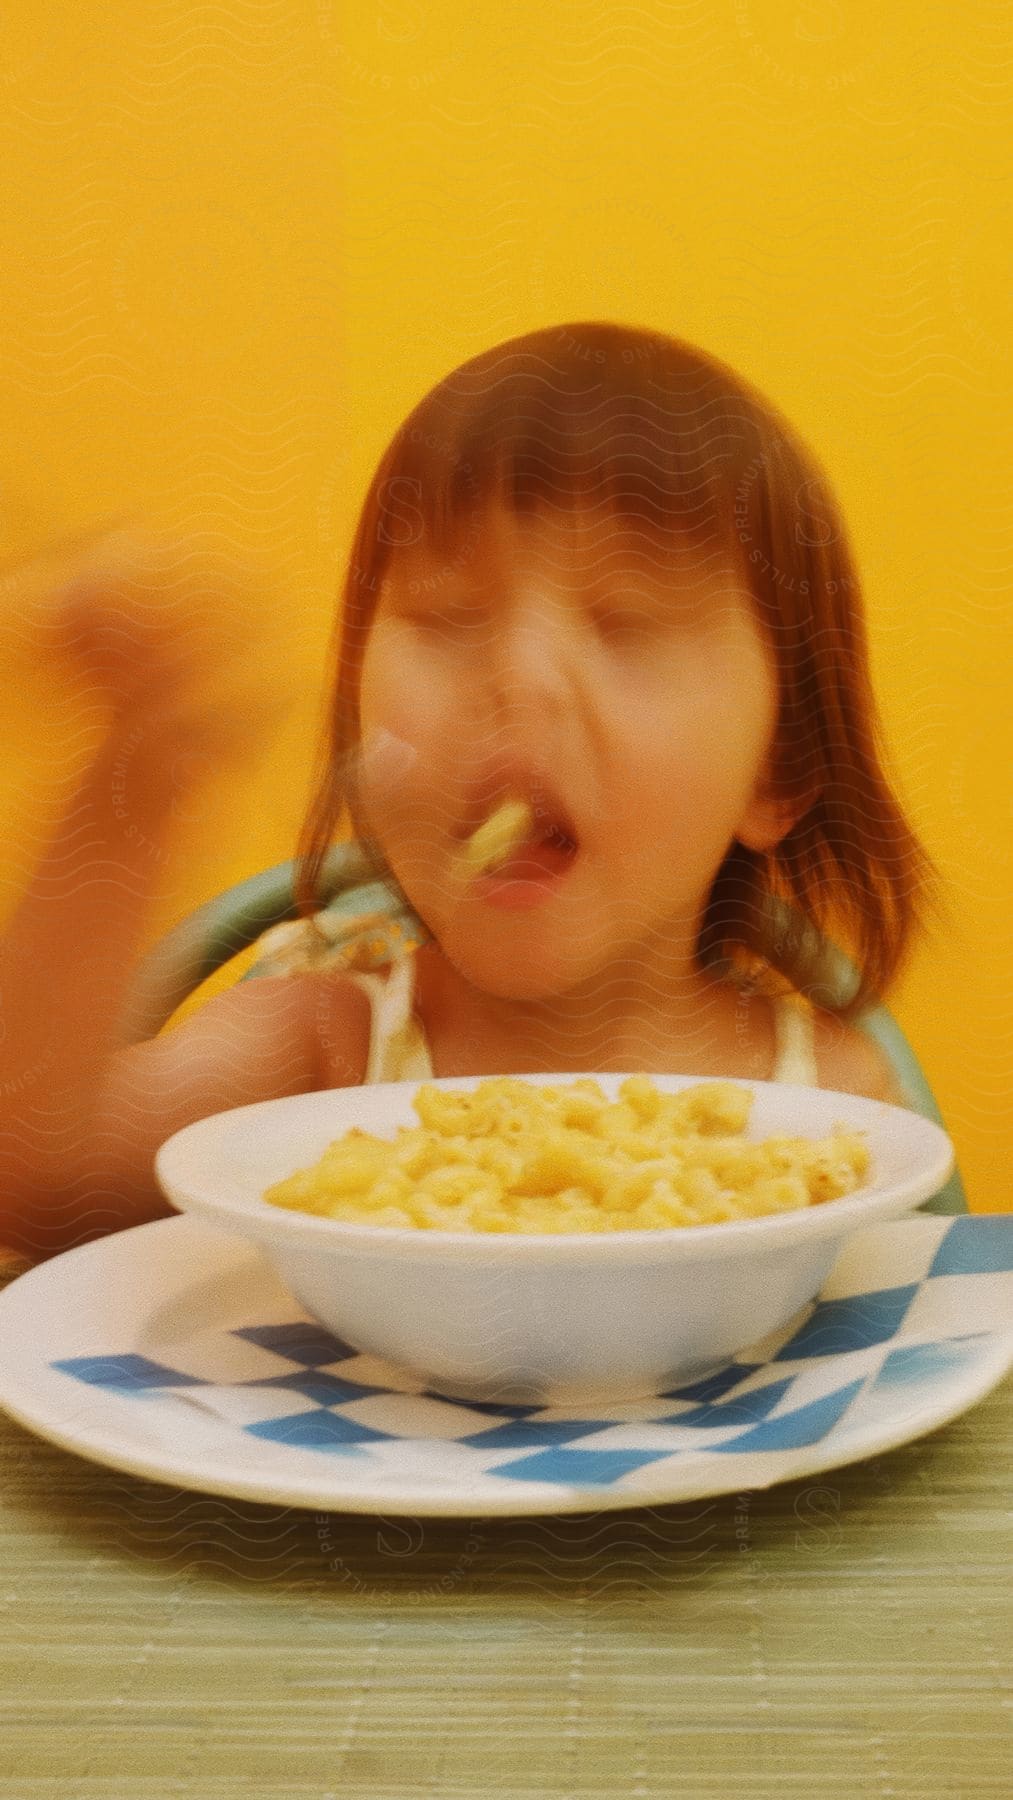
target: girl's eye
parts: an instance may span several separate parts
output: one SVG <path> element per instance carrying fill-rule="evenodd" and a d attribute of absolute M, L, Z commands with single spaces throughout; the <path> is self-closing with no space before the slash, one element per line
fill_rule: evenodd
<path fill-rule="evenodd" d="M 645 614 L 621 609 L 616 607 L 603 607 L 593 615 L 595 626 L 604 637 L 631 641 L 647 636 L 650 622 Z"/>
<path fill-rule="evenodd" d="M 406 615 L 409 622 L 424 630 L 431 631 L 458 631 L 475 624 L 475 614 L 473 610 L 444 608 Z"/>

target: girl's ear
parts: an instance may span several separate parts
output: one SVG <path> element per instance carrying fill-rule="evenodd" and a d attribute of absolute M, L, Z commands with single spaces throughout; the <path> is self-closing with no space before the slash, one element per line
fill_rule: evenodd
<path fill-rule="evenodd" d="M 816 791 L 799 798 L 791 798 L 775 794 L 767 784 L 758 783 L 735 832 L 736 839 L 747 848 L 759 852 L 772 851 L 809 809 L 817 797 Z"/>

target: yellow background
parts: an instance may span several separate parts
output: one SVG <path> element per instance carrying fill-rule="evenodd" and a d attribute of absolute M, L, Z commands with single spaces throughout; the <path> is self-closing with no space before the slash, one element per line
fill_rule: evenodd
<path fill-rule="evenodd" d="M 328 0 L 100 8 L 97 14 L 24 0 L 0 13 L 0 125 L 5 181 L 0 408 L 0 549 L 7 558 L 99 517 L 133 508 L 253 557 L 284 620 L 304 698 L 257 766 L 194 797 L 157 883 L 150 938 L 227 884 L 289 857 L 306 798 L 335 593 L 361 496 L 386 440 L 425 389 L 465 357 L 535 325 L 601 316 L 668 329 L 730 360 L 786 409 L 823 459 L 840 495 L 866 583 L 874 669 L 897 789 L 949 880 L 956 933 L 921 947 L 890 1002 L 922 1059 L 954 1138 L 974 1210 L 1010 1206 L 1013 986 L 1010 949 L 1009 484 L 1011 373 L 1005 277 L 1009 246 L 1008 53 L 1000 9 L 745 0 L 669 5 L 460 6 L 457 0 L 388 0 L 359 9 Z M 5 907 L 30 866 L 83 744 L 62 720 L 55 678 L 21 671 L 4 685 L 14 748 L 3 769 Z"/>

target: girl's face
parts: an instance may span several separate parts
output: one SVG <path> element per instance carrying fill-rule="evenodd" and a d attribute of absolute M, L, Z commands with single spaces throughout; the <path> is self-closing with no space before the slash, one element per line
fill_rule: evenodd
<path fill-rule="evenodd" d="M 718 557 L 687 546 L 662 563 L 606 511 L 518 519 L 499 507 L 484 519 L 480 542 L 466 567 L 435 570 L 400 552 L 377 607 L 361 670 L 360 715 L 364 748 L 383 729 L 413 746 L 418 758 L 396 787 L 362 791 L 366 820 L 409 900 L 460 974 L 486 993 L 531 1000 L 589 983 L 623 960 L 653 970 L 661 947 L 672 971 L 688 969 L 713 880 L 734 838 L 757 850 L 774 844 L 789 824 L 762 789 L 777 713 L 776 675 L 744 588 Z M 527 797 L 541 825 L 563 824 L 577 848 L 522 906 L 505 904 L 488 885 L 458 879 L 461 843 L 505 798 Z"/>

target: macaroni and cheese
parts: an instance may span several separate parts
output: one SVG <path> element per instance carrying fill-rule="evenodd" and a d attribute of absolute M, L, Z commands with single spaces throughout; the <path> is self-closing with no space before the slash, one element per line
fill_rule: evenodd
<path fill-rule="evenodd" d="M 533 810 L 525 801 L 513 800 L 504 803 L 472 833 L 464 846 L 461 859 L 463 872 L 468 875 L 485 872 L 503 861 L 530 836 L 534 822 Z"/>
<path fill-rule="evenodd" d="M 755 1217 L 820 1204 L 855 1190 L 869 1173 L 870 1157 L 861 1133 L 838 1126 L 822 1140 L 777 1135 L 755 1143 L 743 1135 L 754 1096 L 736 1082 L 703 1082 L 673 1095 L 661 1092 L 648 1075 L 626 1077 L 612 1102 L 590 1076 L 559 1087 L 507 1076 L 486 1078 L 471 1092 L 421 1084 L 412 1103 L 421 1125 L 400 1127 L 392 1141 L 353 1127 L 327 1149 L 317 1164 L 268 1187 L 263 1197 L 272 1205 L 377 1226 L 485 1232 L 582 1233 L 690 1226 Z"/>

